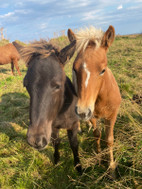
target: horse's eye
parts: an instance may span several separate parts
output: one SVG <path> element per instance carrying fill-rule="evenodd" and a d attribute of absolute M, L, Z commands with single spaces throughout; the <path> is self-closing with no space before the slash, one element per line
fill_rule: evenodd
<path fill-rule="evenodd" d="M 105 71 L 105 69 L 103 69 L 100 73 L 100 75 L 103 75 Z"/>
<path fill-rule="evenodd" d="M 54 91 L 58 91 L 61 87 L 61 84 L 59 83 L 57 83 L 53 81 L 52 83 L 51 81 L 51 87 L 52 87 Z"/>
<path fill-rule="evenodd" d="M 60 89 L 61 86 L 58 84 L 55 86 L 55 89 Z"/>

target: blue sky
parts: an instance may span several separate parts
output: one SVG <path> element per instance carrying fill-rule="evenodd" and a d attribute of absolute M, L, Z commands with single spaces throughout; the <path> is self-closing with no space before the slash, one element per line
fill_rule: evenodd
<path fill-rule="evenodd" d="M 123 34 L 142 33 L 142 0 L 97 0 L 99 1 L 91 0 L 22 0 L 24 1 L 16 0 L 0 0 L 0 27 L 4 27 L 4 34 L 10 41 L 19 40 L 26 42 L 34 40 L 38 40 L 42 38 L 46 39 L 54 37 L 54 32 L 58 33 L 64 29 L 66 34 L 68 28 L 75 29 L 79 29 L 79 28 L 92 25 L 99 28 L 102 28 L 102 30 L 106 30 L 110 24 L 111 25 L 115 26 L 116 34 Z"/>

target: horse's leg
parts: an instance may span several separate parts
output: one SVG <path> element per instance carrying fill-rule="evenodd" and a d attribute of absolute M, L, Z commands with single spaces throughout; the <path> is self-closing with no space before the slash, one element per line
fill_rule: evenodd
<path fill-rule="evenodd" d="M 115 173 L 116 163 L 114 160 L 113 153 L 113 145 L 114 139 L 113 132 L 114 126 L 116 119 L 117 114 L 116 113 L 114 117 L 113 115 L 113 118 L 109 120 L 105 120 L 105 122 L 106 128 L 105 126 L 106 139 L 107 145 L 109 149 L 109 160 L 110 158 L 109 168 L 111 172 L 113 177 L 115 177 Z"/>
<path fill-rule="evenodd" d="M 19 75 L 21 75 L 21 73 L 19 69 L 18 62 L 18 60 L 16 59 L 14 59 L 13 62 L 17 70 Z"/>
<path fill-rule="evenodd" d="M 11 65 L 12 74 L 14 75 L 14 65 L 12 60 Z"/>
<path fill-rule="evenodd" d="M 90 121 L 93 125 L 93 131 L 97 146 L 97 148 L 96 152 L 99 153 L 101 152 L 100 139 L 101 141 L 101 133 L 99 129 L 97 128 L 96 124 L 97 120 L 94 118 L 93 117 Z"/>
<path fill-rule="evenodd" d="M 78 122 L 76 122 L 73 126 L 71 130 L 67 130 L 69 140 L 71 148 L 73 152 L 74 158 L 74 165 L 76 169 L 79 173 L 82 173 L 82 169 L 79 158 L 78 149 L 78 142 L 77 138 L 78 128 Z"/>
<path fill-rule="evenodd" d="M 60 156 L 59 151 L 59 146 L 60 142 L 59 135 L 59 129 L 53 129 L 52 134 L 52 142 L 55 150 L 54 153 L 54 163 L 57 164 L 59 160 Z"/>
<path fill-rule="evenodd" d="M 79 120 L 77 124 L 78 126 L 78 133 L 81 133 L 82 131 Z"/>

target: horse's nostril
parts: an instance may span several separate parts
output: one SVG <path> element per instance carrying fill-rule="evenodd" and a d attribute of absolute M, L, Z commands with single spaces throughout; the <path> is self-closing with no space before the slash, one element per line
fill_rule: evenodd
<path fill-rule="evenodd" d="M 91 109 L 88 109 L 88 112 L 86 116 L 90 117 L 92 113 L 91 114 Z"/>
<path fill-rule="evenodd" d="M 45 137 L 42 138 L 42 144 L 44 148 L 47 144 L 47 141 Z"/>
<path fill-rule="evenodd" d="M 38 137 L 35 142 L 36 148 L 40 148 L 38 149 L 43 148 L 47 145 L 47 141 L 45 137 Z"/>
<path fill-rule="evenodd" d="M 84 111 L 83 113 L 77 105 L 75 108 L 75 112 L 80 118 L 84 119 L 86 115 L 85 115 Z"/>
<path fill-rule="evenodd" d="M 35 144 L 37 148 L 42 146 L 41 142 L 41 138 L 38 137 L 35 142 Z"/>

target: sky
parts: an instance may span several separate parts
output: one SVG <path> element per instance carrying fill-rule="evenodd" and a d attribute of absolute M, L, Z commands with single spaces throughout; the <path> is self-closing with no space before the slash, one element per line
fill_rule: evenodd
<path fill-rule="evenodd" d="M 0 0 L 0 28 L 3 27 L 5 37 L 11 41 L 18 40 L 25 42 L 27 42 L 35 40 L 39 40 L 40 38 L 49 39 L 59 35 L 61 35 L 61 31 L 67 33 L 67 29 L 70 28 L 74 30 L 86 27 L 92 25 L 97 28 L 101 28 L 104 32 L 110 26 L 108 25 L 113 25 L 117 34 L 123 35 L 128 34 L 138 33 L 142 33 L 142 0 L 78 0 L 21 0 Z"/>

